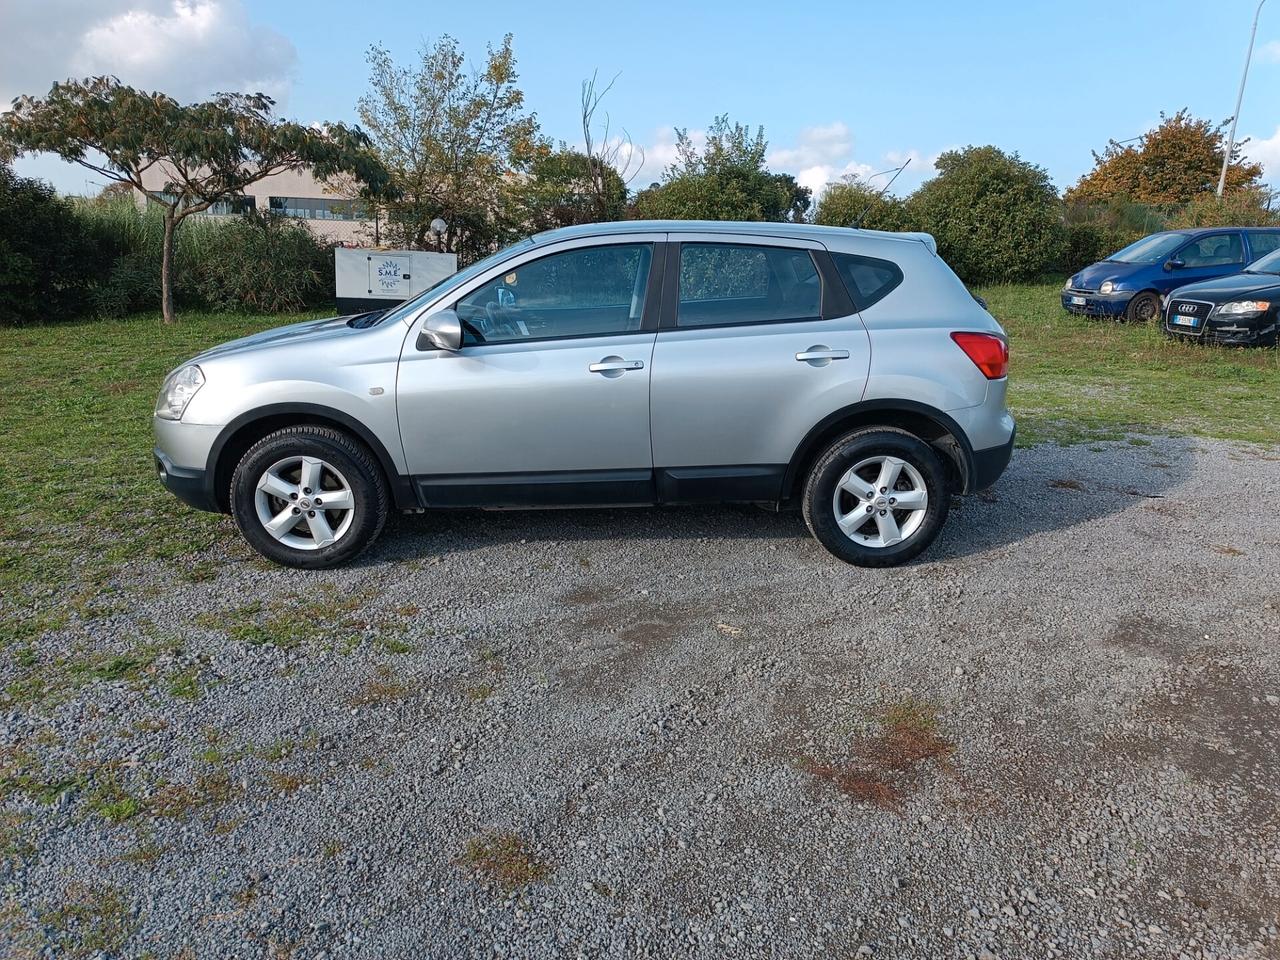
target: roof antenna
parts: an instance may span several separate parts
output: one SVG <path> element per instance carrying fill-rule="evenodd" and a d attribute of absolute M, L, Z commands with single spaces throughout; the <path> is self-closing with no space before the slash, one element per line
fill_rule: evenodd
<path fill-rule="evenodd" d="M 904 171 L 911 161 L 909 156 L 906 161 L 899 167 L 883 172 L 886 173 L 893 172 L 893 175 L 881 190 L 868 200 L 867 204 L 851 225 L 851 228 L 856 229 L 860 228 L 861 222 L 870 208 L 873 202 L 885 193 L 900 174 Z"/>

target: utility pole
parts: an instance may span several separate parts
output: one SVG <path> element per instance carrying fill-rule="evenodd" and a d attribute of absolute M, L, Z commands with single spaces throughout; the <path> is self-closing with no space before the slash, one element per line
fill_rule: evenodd
<path fill-rule="evenodd" d="M 1216 196 L 1221 197 L 1224 191 L 1227 172 L 1234 148 L 1237 123 L 1240 112 L 1254 44 L 1260 12 L 1266 0 L 1260 0 L 1253 21 L 1246 59 L 1238 94 L 1236 106 L 1231 122 L 1230 132 L 1224 155 L 1224 159 Z"/>

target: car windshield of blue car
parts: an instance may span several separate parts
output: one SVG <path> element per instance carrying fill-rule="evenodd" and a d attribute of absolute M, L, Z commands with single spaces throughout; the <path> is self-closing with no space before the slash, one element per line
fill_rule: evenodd
<path fill-rule="evenodd" d="M 532 245 L 532 238 L 526 238 L 502 249 L 437 282 L 412 299 L 408 300 L 386 313 L 378 322 L 405 320 L 412 315 L 428 300 L 448 291 L 483 273 L 492 266 L 509 256 L 518 248 Z"/>
<path fill-rule="evenodd" d="M 1249 264 L 1245 271 L 1248 273 L 1259 273 L 1280 274 L 1280 249 L 1278 249 Z"/>
<path fill-rule="evenodd" d="M 1108 257 L 1108 261 L 1127 263 L 1153 263 L 1163 261 L 1188 238 L 1183 233 L 1163 233 L 1152 235 L 1139 240 Z"/>

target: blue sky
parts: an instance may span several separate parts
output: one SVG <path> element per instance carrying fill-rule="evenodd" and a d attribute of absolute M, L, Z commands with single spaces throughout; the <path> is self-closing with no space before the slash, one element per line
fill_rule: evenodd
<path fill-rule="evenodd" d="M 217 89 L 263 89 L 279 98 L 283 113 L 305 121 L 355 119 L 355 102 L 366 86 L 365 48 L 379 41 L 406 62 L 423 42 L 451 33 L 474 59 L 505 32 L 513 33 L 523 89 L 547 136 L 577 143 L 579 83 L 597 69 L 605 79 L 620 74 L 604 108 L 646 149 L 646 169 L 633 187 L 649 182 L 671 156 L 672 127 L 704 128 L 718 112 L 766 129 L 772 165 L 816 186 L 847 172 L 872 173 L 914 158 L 894 190 L 904 193 L 926 176 L 938 152 L 967 144 L 993 143 L 1046 167 L 1060 188 L 1076 181 L 1108 138 L 1134 138 L 1183 105 L 1199 116 L 1223 119 L 1233 111 L 1255 0 L 1114 0 L 875 3 L 814 0 L 790 7 L 776 2 L 602 4 L 598 2 L 356 3 L 247 0 L 48 0 L 0 13 L 0 97 L 46 90 L 50 82 L 66 75 L 105 72 L 191 100 Z M 1264 7 L 1239 132 L 1254 139 L 1245 151 L 1266 164 L 1270 181 L 1280 183 L 1280 5 Z M 83 192 L 92 178 L 43 157 L 21 162 L 21 171 L 51 179 L 66 192 Z"/>

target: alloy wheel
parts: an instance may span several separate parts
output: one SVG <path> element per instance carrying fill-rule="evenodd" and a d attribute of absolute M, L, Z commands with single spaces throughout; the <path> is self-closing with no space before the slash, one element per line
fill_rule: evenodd
<path fill-rule="evenodd" d="M 302 550 L 315 550 L 335 544 L 350 528 L 354 514 L 354 497 L 350 485 L 340 471 L 322 459 L 309 456 L 291 456 L 278 461 L 265 470 L 257 482 L 255 501 L 257 516 L 265 530 L 283 545 Z"/>
<path fill-rule="evenodd" d="M 915 533 L 924 521 L 928 505 L 928 493 L 922 474 L 910 463 L 894 456 L 876 456 L 859 461 L 843 475 L 836 486 L 833 498 L 833 508 L 838 526 L 849 539 L 865 547 L 886 548 L 905 541 Z"/>

